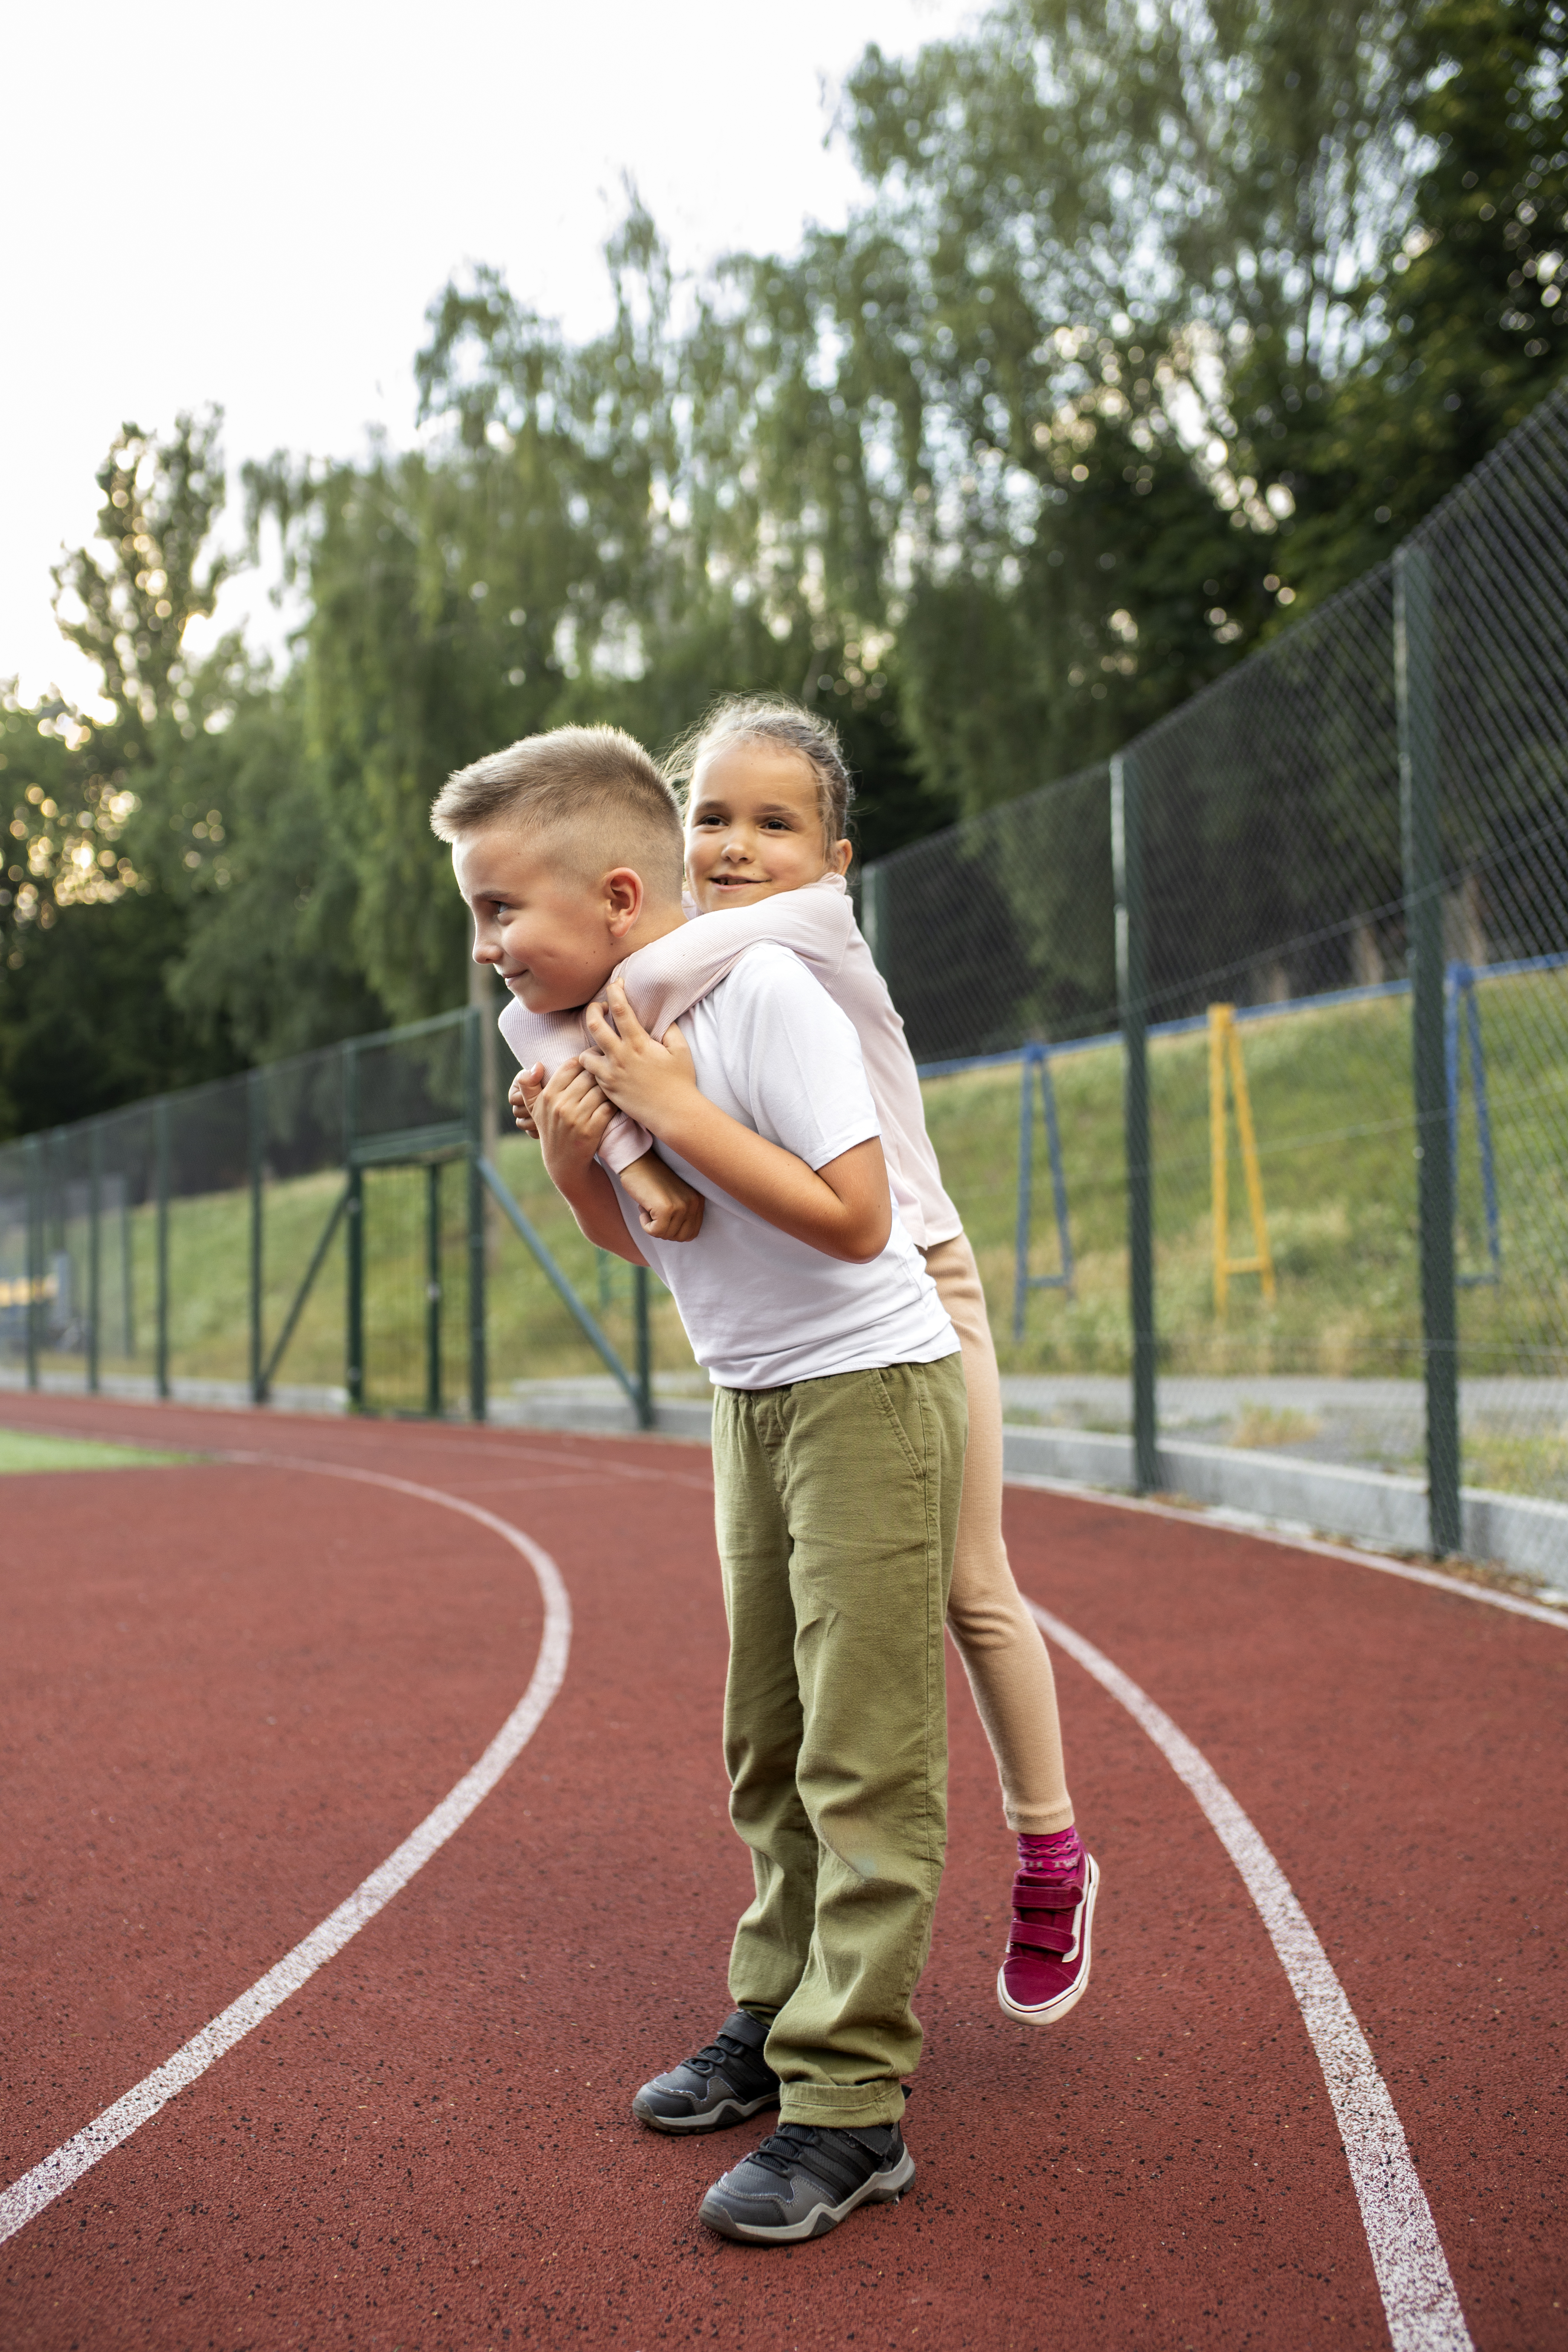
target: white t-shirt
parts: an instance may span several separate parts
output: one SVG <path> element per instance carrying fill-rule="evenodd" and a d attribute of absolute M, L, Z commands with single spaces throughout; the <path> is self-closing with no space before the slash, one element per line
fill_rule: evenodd
<path fill-rule="evenodd" d="M 672 1292 L 695 1354 L 716 1385 L 752 1391 L 896 1363 L 933 1361 L 959 1352 L 956 1336 L 919 1254 L 895 1212 L 889 1241 L 877 1259 L 861 1265 L 836 1260 L 768 1224 L 661 1143 L 661 1155 L 708 1202 L 700 1236 L 689 1244 L 661 1243 L 643 1233 L 634 1203 L 621 1192 L 622 1211 L 637 1247 Z M 702 1094 L 728 1115 L 818 1169 L 880 1131 L 853 1024 L 792 952 L 773 944 L 757 944 L 681 1019 Z"/>

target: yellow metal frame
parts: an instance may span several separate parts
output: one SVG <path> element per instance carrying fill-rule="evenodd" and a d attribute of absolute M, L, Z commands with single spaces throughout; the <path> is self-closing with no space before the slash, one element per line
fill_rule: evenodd
<path fill-rule="evenodd" d="M 1213 1210 L 1215 1304 L 1217 1318 L 1226 1316 L 1230 1276 L 1258 1272 L 1265 1301 L 1272 1306 L 1277 1295 L 1252 1117 L 1235 1006 L 1225 1003 L 1209 1005 L 1209 1086 Z M 1255 1247 L 1253 1256 L 1234 1259 L 1229 1254 L 1228 1144 L 1226 1096 L 1227 1060 Z"/>

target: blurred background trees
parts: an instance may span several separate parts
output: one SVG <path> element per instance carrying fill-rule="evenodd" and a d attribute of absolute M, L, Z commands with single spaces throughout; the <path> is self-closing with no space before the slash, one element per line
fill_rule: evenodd
<path fill-rule="evenodd" d="M 521 734 L 568 719 L 614 719 L 658 750 L 722 689 L 778 687 L 832 710 L 860 778 L 860 849 L 870 857 L 1100 757 L 1385 554 L 1563 373 L 1568 236 L 1567 10 L 1556 0 L 1142 7 L 1129 0 L 1019 0 L 906 61 L 868 52 L 847 89 L 842 119 L 868 193 L 845 231 L 808 233 L 792 256 L 736 256 L 698 284 L 675 281 L 655 225 L 635 201 L 607 252 L 615 319 L 602 338 L 575 346 L 484 269 L 437 296 L 418 363 L 420 445 L 321 464 L 284 453 L 245 475 L 251 540 L 275 523 L 307 615 L 285 675 L 257 667 L 237 640 L 188 659 L 186 624 L 211 612 L 227 562 L 211 552 L 225 488 L 216 415 L 183 416 L 163 439 L 126 425 L 105 458 L 98 538 L 57 572 L 61 627 L 100 667 L 105 719 L 52 705 L 0 707 L 0 803 L 11 809 L 0 914 L 0 1133 L 19 1131 L 453 1003 L 463 994 L 462 914 L 426 810 L 448 769 Z"/>

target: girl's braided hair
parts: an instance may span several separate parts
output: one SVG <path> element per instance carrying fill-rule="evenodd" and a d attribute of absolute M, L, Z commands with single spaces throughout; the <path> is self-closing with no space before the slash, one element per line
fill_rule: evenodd
<path fill-rule="evenodd" d="M 699 761 L 721 748 L 749 742 L 765 743 L 798 753 L 813 770 L 826 847 L 846 836 L 854 788 L 837 728 L 828 719 L 780 694 L 726 695 L 713 703 L 701 719 L 677 740 L 664 761 L 664 772 L 686 800 Z"/>

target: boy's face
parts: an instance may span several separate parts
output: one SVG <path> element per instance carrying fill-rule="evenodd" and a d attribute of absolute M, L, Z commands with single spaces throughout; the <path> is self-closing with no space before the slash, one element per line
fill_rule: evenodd
<path fill-rule="evenodd" d="M 465 836 L 453 845 L 454 876 L 475 919 L 474 960 L 496 967 L 509 988 L 531 1012 L 572 1011 L 593 1001 L 627 950 L 624 942 L 643 908 L 641 880 L 631 868 L 618 867 L 594 880 L 563 856 L 561 842 L 499 824 Z"/>
<path fill-rule="evenodd" d="M 700 761 L 692 780 L 686 821 L 687 875 L 692 895 L 702 912 L 752 904 L 771 895 L 800 887 L 830 872 L 845 873 L 853 853 L 848 840 L 826 845 L 816 777 L 808 762 L 795 751 L 761 740 L 721 748 Z"/>

